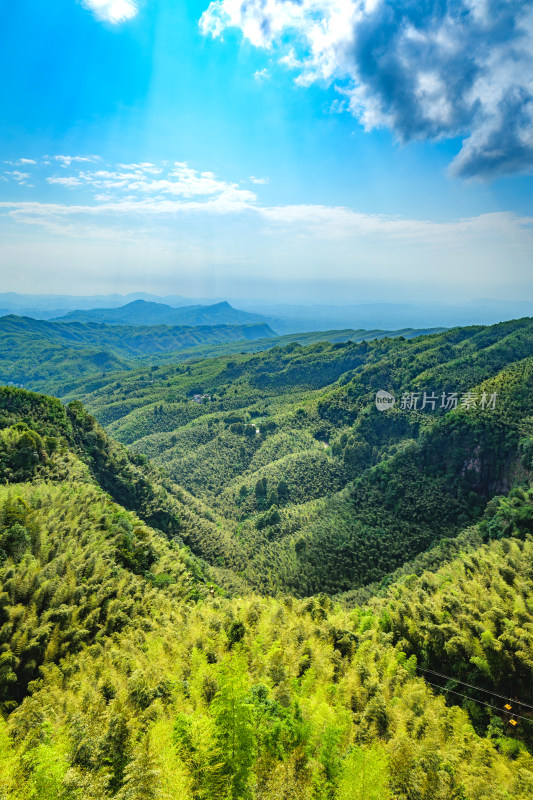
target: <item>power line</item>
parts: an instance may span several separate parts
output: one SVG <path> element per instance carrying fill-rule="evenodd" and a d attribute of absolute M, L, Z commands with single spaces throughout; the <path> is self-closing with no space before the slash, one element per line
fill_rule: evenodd
<path fill-rule="evenodd" d="M 446 688 L 426 680 L 426 683 L 445 692 L 449 692 L 462 697 L 473 702 L 486 706 L 497 712 L 507 714 L 512 717 L 516 717 L 527 721 L 531 723 L 532 721 L 531 719 L 521 715 L 510 712 L 504 709 L 499 708 L 483 701 L 477 700 L 468 696 L 450 689 L 446 689 Z"/>
<path fill-rule="evenodd" d="M 431 670 L 418 667 L 416 668 L 422 672 L 426 672 L 455 682 L 476 690 L 507 701 L 508 703 L 510 699 L 509 696 L 504 696 L 490 690 L 475 686 L 457 678 L 450 676 Z M 522 701 L 516 700 L 512 700 L 517 704 L 529 708 L 533 710 L 533 706 Z"/>

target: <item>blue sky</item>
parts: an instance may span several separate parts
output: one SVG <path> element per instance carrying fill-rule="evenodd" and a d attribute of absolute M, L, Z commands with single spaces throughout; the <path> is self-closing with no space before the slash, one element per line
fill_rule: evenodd
<path fill-rule="evenodd" d="M 371 0 L 304 0 L 299 4 L 274 0 L 266 7 L 257 0 L 208 2 L 108 0 L 20 0 L 3 8 L 0 57 L 4 79 L 0 94 L 0 251 L 3 291 L 93 293 L 137 291 L 294 300 L 361 301 L 415 299 L 469 300 L 478 297 L 532 298 L 533 210 L 532 55 L 524 31 L 533 31 L 531 4 L 465 0 L 461 22 L 427 2 Z"/>

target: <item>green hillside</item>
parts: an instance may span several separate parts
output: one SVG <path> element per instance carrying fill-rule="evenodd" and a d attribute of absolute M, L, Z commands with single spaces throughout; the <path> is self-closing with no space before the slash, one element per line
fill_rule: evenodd
<path fill-rule="evenodd" d="M 276 337 L 269 326 L 260 322 L 237 324 L 184 325 L 150 324 L 145 325 L 117 324 L 83 321 L 54 322 L 9 315 L 0 318 L 0 381 L 63 397 L 88 379 L 108 373 L 129 371 L 144 364 L 149 366 L 169 362 L 176 363 L 215 355 L 259 351 L 296 342 L 307 344 L 325 341 L 360 341 L 388 336 L 401 336 L 409 337 L 422 333 L 411 329 L 390 332 L 354 330 L 307 333 Z"/>
<path fill-rule="evenodd" d="M 56 452 L 71 452 L 86 465 L 92 478 L 117 502 L 171 539 L 181 545 L 186 541 L 198 552 L 202 552 L 212 564 L 222 563 L 222 554 L 239 559 L 238 550 L 216 513 L 183 489 L 174 484 L 143 457 L 129 452 L 117 442 L 109 438 L 79 402 L 73 402 L 66 409 L 58 400 L 22 390 L 0 387 L 0 421 L 3 431 L 0 447 L 2 461 L 0 480 L 9 482 L 49 477 L 51 468 L 56 471 L 54 458 L 49 457 Z M 228 583 L 239 585 L 239 581 L 230 575 Z"/>
<path fill-rule="evenodd" d="M 398 580 L 384 597 L 350 612 L 323 595 L 303 601 L 291 597 L 269 598 L 248 592 L 227 599 L 190 555 L 112 501 L 94 480 L 94 458 L 87 451 L 88 420 L 77 406 L 67 415 L 55 401 L 13 389 L 3 393 L 2 467 L 11 484 L 0 489 L 0 688 L 3 713 L 0 717 L 0 787 L 4 800 L 202 799 L 385 800 L 528 799 L 533 789 L 531 694 L 533 664 L 530 659 L 533 588 L 531 580 L 533 493 L 519 493 L 491 505 L 477 536 L 496 539 L 434 571 Z M 513 717 L 505 712 L 500 695 L 521 698 Z M 448 676 L 447 683 L 427 671 L 437 669 Z M 519 728 L 511 731 L 509 721 L 518 714 Z"/>
<path fill-rule="evenodd" d="M 181 326 L 159 325 L 135 326 L 122 325 L 116 326 L 101 323 L 57 322 L 30 319 L 26 317 L 7 316 L 0 318 L 0 332 L 5 341 L 4 347 L 16 344 L 24 346 L 25 340 L 31 336 L 70 346 L 98 346 L 111 349 L 125 356 L 131 357 L 162 353 L 175 350 L 194 347 L 200 344 L 216 344 L 225 342 L 272 338 L 274 334 L 267 325 L 261 323 L 205 325 L 194 327 L 185 325 Z"/>
<path fill-rule="evenodd" d="M 488 800 L 529 800 L 533 792 L 533 355 L 533 320 L 524 319 L 489 327 L 462 328 L 420 337 L 278 346 L 263 352 L 149 365 L 78 380 L 69 403 L 14 387 L 0 387 L 0 799 L 5 800 Z M 457 393 L 458 408 L 422 407 L 424 395 L 439 399 Z M 374 404 L 378 388 L 394 393 L 397 403 L 382 413 Z M 405 407 L 412 392 L 420 395 L 416 410 Z"/>
<path fill-rule="evenodd" d="M 370 341 L 377 339 L 402 337 L 407 339 L 444 331 L 444 328 L 428 328 L 424 329 L 404 328 L 396 330 L 370 329 L 347 329 L 303 332 L 292 333 L 263 339 L 255 339 L 251 341 L 229 342 L 197 345 L 168 355 L 166 360 L 178 362 L 193 359 L 214 357 L 218 355 L 228 355 L 260 352 L 275 347 L 284 347 L 290 344 L 298 344 L 305 346 L 324 342 L 337 343 Z"/>
<path fill-rule="evenodd" d="M 381 579 L 440 539 L 456 535 L 461 528 L 478 518 L 488 499 L 527 474 L 521 460 L 520 441 L 531 432 L 533 321 L 526 319 L 494 326 L 464 328 L 409 340 L 399 338 L 365 342 L 276 347 L 265 353 L 216 358 L 135 371 L 121 380 L 79 383 L 76 392 L 111 434 L 164 468 L 173 480 L 219 514 L 230 539 L 236 541 L 246 564 L 240 574 L 263 591 L 289 589 L 297 594 L 347 591 Z M 374 395 L 381 388 L 393 391 L 398 399 L 407 392 L 457 393 L 459 398 L 467 391 L 499 397 L 495 410 L 474 408 L 407 410 L 396 407 L 383 413 L 375 408 Z M 238 569 L 231 554 L 219 562 L 231 569 Z M 211 399 L 196 404 L 193 394 L 207 394 Z"/>
<path fill-rule="evenodd" d="M 12 316 L 0 317 L 0 379 L 5 383 L 19 384 L 34 390 L 44 390 L 52 394 L 63 394 L 79 379 L 108 372 L 129 370 L 148 358 L 150 364 L 160 356 L 187 348 L 234 342 L 267 341 L 275 335 L 265 324 L 217 325 L 195 327 L 159 325 L 145 327 L 69 322 L 52 322 Z"/>

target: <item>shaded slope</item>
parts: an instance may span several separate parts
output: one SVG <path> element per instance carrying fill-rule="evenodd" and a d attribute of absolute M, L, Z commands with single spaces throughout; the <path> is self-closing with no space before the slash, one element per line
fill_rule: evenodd
<path fill-rule="evenodd" d="M 141 327 L 72 322 L 68 323 L 42 321 L 23 317 L 7 316 L 0 318 L 0 353 L 1 367 L 0 380 L 5 383 L 21 384 L 28 388 L 64 394 L 81 379 L 107 372 L 132 369 L 143 358 L 151 357 L 155 359 L 163 354 L 186 348 L 209 344 L 220 346 L 224 342 L 263 340 L 275 336 L 266 324 L 223 324 L 197 327 L 158 325 Z"/>
<path fill-rule="evenodd" d="M 49 477 L 55 462 L 44 453 L 33 432 L 43 441 L 52 440 L 54 448 L 68 448 L 88 467 L 89 473 L 102 489 L 125 508 L 135 512 L 148 524 L 181 543 L 189 544 L 194 551 L 204 557 L 212 564 L 221 564 L 225 560 L 239 565 L 241 559 L 237 547 L 215 514 L 199 501 L 161 475 L 144 457 L 130 454 L 124 447 L 110 439 L 79 402 L 65 408 L 58 400 L 23 390 L 0 387 L 0 426 L 4 428 L 22 426 L 22 442 L 0 453 L 10 469 L 23 460 L 24 474 L 16 474 L 9 479 L 26 480 L 35 477 Z M 31 436 L 24 435 L 24 426 L 29 429 Z"/>
<path fill-rule="evenodd" d="M 404 562 L 430 547 L 441 538 L 456 535 L 460 529 L 480 516 L 489 498 L 510 488 L 513 483 L 530 475 L 530 468 L 522 458 L 521 439 L 533 433 L 533 425 L 530 416 L 533 393 L 533 358 L 511 366 L 481 386 L 480 390 L 499 390 L 504 410 L 500 414 L 459 410 L 433 422 L 417 439 L 406 443 L 375 466 L 368 469 L 354 482 L 315 510 L 310 521 L 296 520 L 297 531 L 281 541 L 268 544 L 257 557 L 257 565 L 249 567 L 249 576 L 255 582 L 264 580 L 266 564 L 276 565 L 283 584 L 304 593 L 345 591 L 383 578 Z"/>

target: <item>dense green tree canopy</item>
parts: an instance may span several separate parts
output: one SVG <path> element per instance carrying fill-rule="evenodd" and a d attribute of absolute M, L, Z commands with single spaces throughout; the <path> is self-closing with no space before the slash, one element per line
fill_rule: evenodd
<path fill-rule="evenodd" d="M 0 799 L 5 800 L 500 800 L 529 800 L 533 794 L 533 523 L 532 322 L 521 320 L 487 328 L 473 327 L 417 338 L 287 347 L 138 369 L 78 383 L 69 403 L 13 387 L 0 388 Z M 377 410 L 373 398 L 380 387 L 401 396 L 474 392 L 476 407 Z M 494 407 L 482 407 L 481 397 L 498 397 Z"/>

